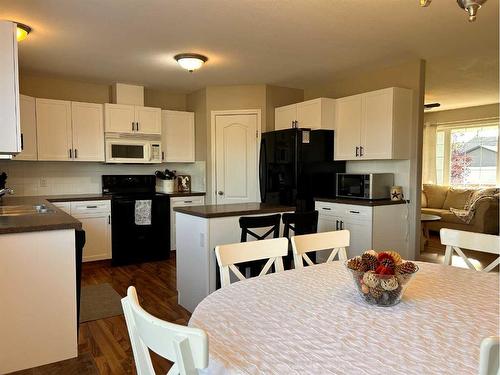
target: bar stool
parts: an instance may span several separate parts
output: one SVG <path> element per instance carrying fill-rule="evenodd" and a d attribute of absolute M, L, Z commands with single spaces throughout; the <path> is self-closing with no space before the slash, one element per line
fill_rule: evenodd
<path fill-rule="evenodd" d="M 264 240 L 272 235 L 272 238 L 279 238 L 279 233 L 281 214 L 274 214 L 272 215 L 258 216 L 244 217 L 240 217 L 239 222 L 241 230 L 241 242 L 247 242 L 248 237 L 249 235 L 258 240 Z M 250 268 L 250 277 L 257 276 L 260 272 L 260 270 L 265 262 L 261 261 L 253 261 L 251 262 L 242 263 L 238 266 L 242 269 Z M 256 233 L 251 229 L 259 229 L 262 228 L 270 228 L 262 235 Z"/>
<path fill-rule="evenodd" d="M 293 235 L 300 235 L 317 233 L 318 217 L 318 211 L 310 211 L 306 212 L 283 213 L 282 220 L 284 225 L 283 236 L 289 239 L 289 245 L 288 254 L 283 260 L 285 270 L 292 268 L 293 253 L 290 240 L 292 236 L 289 231 L 293 231 Z M 315 258 L 316 254 L 310 254 Z M 314 262 L 317 259 L 313 259 Z"/>

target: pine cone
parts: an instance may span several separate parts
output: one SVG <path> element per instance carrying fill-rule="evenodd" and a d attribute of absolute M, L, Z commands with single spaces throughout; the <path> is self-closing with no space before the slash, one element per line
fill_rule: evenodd
<path fill-rule="evenodd" d="M 395 264 L 394 260 L 393 260 L 389 258 L 385 258 L 379 263 L 382 265 L 386 267 L 394 270 L 395 268 Z"/>
<path fill-rule="evenodd" d="M 373 270 L 373 271 L 378 267 L 379 263 L 377 257 L 369 253 L 365 253 L 361 256 L 361 260 L 365 263 L 368 268 L 368 270 Z"/>
<path fill-rule="evenodd" d="M 395 251 L 391 250 L 386 250 L 385 252 L 391 255 L 396 265 L 398 265 L 402 263 L 402 259 L 399 253 Z"/>
<path fill-rule="evenodd" d="M 347 267 L 352 270 L 359 270 L 360 267 L 362 262 L 360 257 L 354 257 L 356 258 L 349 259 L 347 263 Z"/>
<path fill-rule="evenodd" d="M 380 290 L 376 288 L 370 288 L 370 294 L 374 299 L 379 300 L 382 296 L 383 292 Z"/>
<path fill-rule="evenodd" d="M 396 274 L 403 275 L 408 274 L 412 274 L 416 272 L 418 268 L 415 264 L 409 261 L 408 261 L 398 265 L 397 265 L 395 270 L 396 272 Z"/>

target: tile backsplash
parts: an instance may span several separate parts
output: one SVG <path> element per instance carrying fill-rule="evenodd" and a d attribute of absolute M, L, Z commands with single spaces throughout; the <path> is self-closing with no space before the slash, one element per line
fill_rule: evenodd
<path fill-rule="evenodd" d="M 7 186 L 15 190 L 15 195 L 22 196 L 71 194 L 101 193 L 102 188 L 101 175 L 108 174 L 153 174 L 157 170 L 163 170 L 167 168 L 171 170 L 176 170 L 178 174 L 187 174 L 192 176 L 192 191 L 205 191 L 206 186 L 205 177 L 205 161 L 200 161 L 193 163 L 169 163 L 150 165 L 109 164 L 88 162 L 66 162 L 16 161 L 6 160 L 0 162 L 0 171 L 4 171 L 8 174 Z"/>

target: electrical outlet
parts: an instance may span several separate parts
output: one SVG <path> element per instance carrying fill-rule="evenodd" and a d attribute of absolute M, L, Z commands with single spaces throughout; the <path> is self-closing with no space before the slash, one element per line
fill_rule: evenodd
<path fill-rule="evenodd" d="M 39 186 L 42 187 L 47 187 L 47 179 L 45 177 L 41 177 L 39 182 Z"/>

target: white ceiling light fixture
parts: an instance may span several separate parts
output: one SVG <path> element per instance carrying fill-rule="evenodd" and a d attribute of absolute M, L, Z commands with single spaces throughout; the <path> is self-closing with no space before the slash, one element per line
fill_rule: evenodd
<path fill-rule="evenodd" d="M 181 67 L 191 72 L 198 69 L 202 67 L 203 65 L 208 59 L 206 56 L 194 53 L 182 53 L 173 57 L 178 63 Z"/>
<path fill-rule="evenodd" d="M 469 22 L 473 22 L 476 20 L 477 16 L 477 12 L 481 7 L 487 0 L 457 0 L 457 4 L 468 13 L 469 17 Z M 431 3 L 432 0 L 420 0 L 420 6 L 423 7 L 428 7 Z"/>

